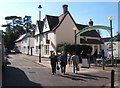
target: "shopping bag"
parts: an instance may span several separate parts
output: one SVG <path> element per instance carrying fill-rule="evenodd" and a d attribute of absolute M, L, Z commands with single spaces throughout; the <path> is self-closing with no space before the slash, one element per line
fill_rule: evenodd
<path fill-rule="evenodd" d="M 58 64 L 56 68 L 58 69 L 56 70 L 60 70 L 60 66 Z"/>

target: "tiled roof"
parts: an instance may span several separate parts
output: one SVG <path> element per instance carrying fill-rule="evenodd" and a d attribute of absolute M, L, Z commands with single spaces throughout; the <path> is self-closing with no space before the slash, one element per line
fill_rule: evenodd
<path fill-rule="evenodd" d="M 80 36 L 84 36 L 95 37 L 100 37 L 100 34 L 95 30 L 90 30 L 92 31 L 88 31 L 81 34 Z M 76 28 L 77 26 L 78 30 L 82 30 L 83 28 L 88 27 L 88 25 L 78 24 L 76 24 Z"/>
<path fill-rule="evenodd" d="M 61 24 L 68 13 L 75 24 L 76 24 L 76 27 L 78 28 L 78 30 L 80 30 L 86 27 L 88 27 L 88 25 L 78 24 L 75 23 L 74 19 L 72 17 L 71 14 L 69 13 L 69 11 L 67 11 L 65 14 L 61 14 L 60 16 L 51 16 L 51 15 L 46 15 L 50 29 L 50 31 L 55 31 Z M 89 36 L 89 37 L 100 37 L 100 35 L 95 30 L 92 30 L 92 31 L 87 31 L 87 32 L 81 34 L 81 36 Z M 42 25 L 44 25 L 42 21 Z M 42 28 L 43 29 L 43 28 Z M 42 31 L 43 31 L 43 30 Z"/>
<path fill-rule="evenodd" d="M 54 27 L 56 27 L 59 22 L 59 18 L 57 16 L 53 16 L 47 15 L 46 16 L 48 20 L 48 23 L 51 31 Z"/>
<path fill-rule="evenodd" d="M 37 21 L 38 26 L 40 33 L 43 31 L 43 21 Z"/>
<path fill-rule="evenodd" d="M 114 41 L 120 41 L 120 34 L 119 34 L 115 36 L 113 40 Z"/>
<path fill-rule="evenodd" d="M 17 42 L 21 41 L 23 39 L 31 36 L 31 34 L 29 33 L 27 33 L 22 35 L 15 41 Z"/>
<path fill-rule="evenodd" d="M 104 43 L 100 40 L 96 39 L 88 39 L 86 40 L 81 38 L 80 41 L 81 44 L 102 44 Z"/>
<path fill-rule="evenodd" d="M 110 39 L 110 37 L 106 37 L 108 38 L 102 38 L 100 39 L 104 42 L 108 42 Z"/>

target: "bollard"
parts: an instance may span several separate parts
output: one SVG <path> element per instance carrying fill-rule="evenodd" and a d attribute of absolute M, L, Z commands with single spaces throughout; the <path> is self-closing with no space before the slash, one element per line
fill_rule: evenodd
<path fill-rule="evenodd" d="M 111 70 L 111 88 L 114 88 L 114 70 Z"/>
<path fill-rule="evenodd" d="M 105 66 L 103 65 L 105 65 L 104 62 L 104 58 L 102 56 L 102 69 L 105 70 Z"/>
<path fill-rule="evenodd" d="M 90 57 L 88 57 L 89 69 L 90 67 Z"/>

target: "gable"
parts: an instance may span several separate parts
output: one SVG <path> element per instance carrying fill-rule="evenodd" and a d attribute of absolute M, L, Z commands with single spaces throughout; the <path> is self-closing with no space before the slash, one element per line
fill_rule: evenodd
<path fill-rule="evenodd" d="M 38 22 L 36 22 L 36 24 L 35 35 L 38 35 L 39 33 L 39 29 Z"/>
<path fill-rule="evenodd" d="M 50 27 L 49 26 L 47 16 L 44 20 L 43 27 L 43 32 L 45 32 L 50 31 Z"/>

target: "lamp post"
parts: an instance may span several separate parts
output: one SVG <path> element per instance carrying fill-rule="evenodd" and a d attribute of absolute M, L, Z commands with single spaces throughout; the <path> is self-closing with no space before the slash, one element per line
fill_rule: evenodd
<path fill-rule="evenodd" d="M 75 46 L 75 55 L 76 53 L 76 37 L 77 39 L 76 32 L 77 28 L 75 27 L 73 28 L 74 32 L 74 36 L 75 40 L 74 42 Z"/>
<path fill-rule="evenodd" d="M 112 23 L 113 17 L 111 15 L 108 19 L 110 20 L 110 24 L 111 32 L 111 56 L 112 54 L 111 58 L 111 62 L 112 66 L 114 66 L 114 62 L 113 55 L 113 42 L 112 29 Z"/>
<path fill-rule="evenodd" d="M 41 62 L 41 32 L 39 28 L 39 62 Z M 38 6 L 39 10 L 39 21 L 38 24 L 41 20 L 41 10 L 42 6 L 40 5 Z"/>

